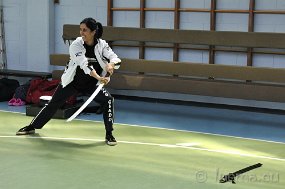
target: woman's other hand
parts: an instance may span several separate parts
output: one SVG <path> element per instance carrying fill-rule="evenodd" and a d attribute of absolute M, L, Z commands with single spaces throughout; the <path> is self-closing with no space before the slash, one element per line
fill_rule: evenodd
<path fill-rule="evenodd" d="M 109 83 L 110 79 L 110 77 L 102 77 L 99 79 L 100 83 L 105 85 Z"/>

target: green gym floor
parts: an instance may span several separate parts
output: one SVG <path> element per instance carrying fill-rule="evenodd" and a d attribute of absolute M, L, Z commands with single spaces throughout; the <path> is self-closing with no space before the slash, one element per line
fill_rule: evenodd
<path fill-rule="evenodd" d="M 155 127 L 151 125 L 115 124 L 115 136 L 118 141 L 118 145 L 113 147 L 105 145 L 104 140 L 105 133 L 102 121 L 90 120 L 75 120 L 67 124 L 65 120 L 53 119 L 42 130 L 37 130 L 37 134 L 29 136 L 15 136 L 15 132 L 21 127 L 27 124 L 33 119 L 20 112 L 8 111 L 3 108 L 0 112 L 0 171 L 0 189 L 65 189 L 94 189 L 98 188 L 111 189 L 188 189 L 192 188 L 207 189 L 223 188 L 270 189 L 284 189 L 285 183 L 285 146 L 284 142 L 234 136 L 223 135 L 167 128 Z M 218 183 L 223 175 L 257 163 L 263 163 L 261 167 L 236 177 L 236 184 L 228 183 Z M 214 127 L 215 123 L 209 123 Z M 272 134 L 268 130 L 267 135 Z M 141 119 L 145 119 L 142 114 Z"/>

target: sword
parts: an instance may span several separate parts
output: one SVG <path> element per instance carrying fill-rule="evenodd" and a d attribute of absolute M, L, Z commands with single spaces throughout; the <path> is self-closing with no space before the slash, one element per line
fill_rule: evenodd
<path fill-rule="evenodd" d="M 229 181 L 230 181 L 234 184 L 236 184 L 235 181 L 235 177 L 237 177 L 239 175 L 254 169 L 261 167 L 262 165 L 261 163 L 257 163 L 257 164 L 252 165 L 245 168 L 237 171 L 233 173 L 229 173 L 228 175 L 224 175 L 222 179 L 221 178 L 219 182 L 221 183 L 225 183 Z"/>
<path fill-rule="evenodd" d="M 71 121 L 80 114 L 97 95 L 100 91 L 104 85 L 102 82 L 93 93 L 81 107 L 69 118 L 65 121 L 68 122 L 70 122 Z M 108 72 L 105 77 L 109 77 L 110 75 Z"/>

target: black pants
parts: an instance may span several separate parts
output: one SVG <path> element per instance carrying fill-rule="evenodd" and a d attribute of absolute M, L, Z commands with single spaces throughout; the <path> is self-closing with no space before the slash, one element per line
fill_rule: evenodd
<path fill-rule="evenodd" d="M 95 86 L 92 88 L 87 89 L 83 91 L 78 90 L 71 84 L 70 84 L 63 88 L 61 84 L 59 84 L 51 100 L 48 104 L 44 106 L 38 114 L 32 121 L 30 125 L 36 129 L 41 129 L 53 116 L 59 108 L 63 106 L 66 100 L 71 96 L 79 92 L 82 92 L 88 96 L 92 96 L 90 95 L 96 90 L 97 86 Z M 103 117 L 106 131 L 109 132 L 113 130 L 114 114 L 114 99 L 106 89 L 102 88 L 95 98 L 94 101 L 100 104 L 100 105 L 103 110 Z"/>

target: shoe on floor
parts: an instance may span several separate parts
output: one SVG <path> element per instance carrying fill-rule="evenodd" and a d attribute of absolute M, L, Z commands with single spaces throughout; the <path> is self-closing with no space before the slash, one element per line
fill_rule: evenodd
<path fill-rule="evenodd" d="M 106 144 L 111 146 L 115 146 L 117 143 L 117 142 L 113 135 L 106 135 L 105 140 Z"/>
<path fill-rule="evenodd" d="M 24 101 L 19 98 L 17 98 L 15 102 L 14 101 L 13 106 L 21 106 L 25 105 L 25 101 Z"/>
<path fill-rule="evenodd" d="M 16 135 L 26 135 L 35 134 L 35 129 L 31 127 L 27 126 L 20 129 L 20 130 L 16 132 Z"/>
<path fill-rule="evenodd" d="M 17 100 L 16 98 L 11 98 L 13 99 L 9 100 L 8 104 L 9 106 L 13 106 L 14 104 Z"/>

